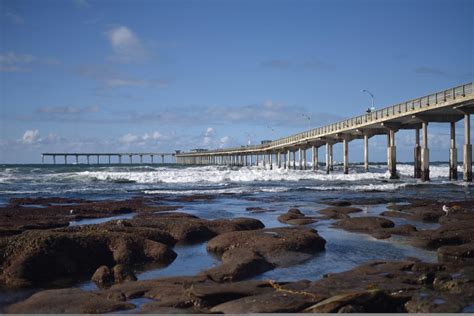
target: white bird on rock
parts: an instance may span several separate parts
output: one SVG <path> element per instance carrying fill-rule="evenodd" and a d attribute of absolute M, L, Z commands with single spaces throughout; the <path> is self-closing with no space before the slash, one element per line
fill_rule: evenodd
<path fill-rule="evenodd" d="M 443 205 L 442 209 L 445 213 L 445 216 L 447 216 L 451 210 L 450 208 L 445 205 Z"/>

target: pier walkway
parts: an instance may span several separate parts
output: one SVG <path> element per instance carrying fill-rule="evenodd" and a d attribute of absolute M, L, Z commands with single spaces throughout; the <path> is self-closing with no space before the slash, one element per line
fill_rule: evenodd
<path fill-rule="evenodd" d="M 133 157 L 139 157 L 139 163 L 144 163 L 143 157 L 150 157 L 150 163 L 155 164 L 154 157 L 161 157 L 161 163 L 163 164 L 165 161 L 165 156 L 170 156 L 172 157 L 176 155 L 176 153 L 42 153 L 42 163 L 45 164 L 45 157 L 52 157 L 53 164 L 56 164 L 57 160 L 57 157 L 63 157 L 63 164 L 68 164 L 68 157 L 75 158 L 74 163 L 78 165 L 80 161 L 79 158 L 85 156 L 87 165 L 91 163 L 90 158 L 95 156 L 96 160 L 96 164 L 100 164 L 100 157 L 104 157 L 108 158 L 106 163 L 111 164 L 112 162 L 111 158 L 116 156 L 117 163 L 122 164 L 123 162 L 122 157 L 129 157 L 128 163 L 133 164 Z"/>
<path fill-rule="evenodd" d="M 181 164 L 206 165 L 210 164 L 221 165 L 240 165 L 244 166 L 257 164 L 261 161 L 264 165 L 268 164 L 270 169 L 275 167 L 296 169 L 296 154 L 298 153 L 299 169 L 307 169 L 306 156 L 306 151 L 311 149 L 312 169 L 318 169 L 318 152 L 320 147 L 325 147 L 326 172 L 330 173 L 333 169 L 333 144 L 343 142 L 343 168 L 345 173 L 349 173 L 349 143 L 355 139 L 364 139 L 364 159 L 365 171 L 369 170 L 369 139 L 376 135 L 387 135 L 387 166 L 391 178 L 397 178 L 396 159 L 396 132 L 403 129 L 415 130 L 414 157 L 414 177 L 425 181 L 429 181 L 429 164 L 428 125 L 432 122 L 450 123 L 449 176 L 451 180 L 457 180 L 457 151 L 455 137 L 455 123 L 464 119 L 463 170 L 463 180 L 472 182 L 472 147 L 470 133 L 470 116 L 474 111 L 474 93 L 473 82 L 466 84 L 380 109 L 372 112 L 275 140 L 264 144 L 249 146 L 193 152 L 182 152 L 176 154 L 176 163 Z"/>

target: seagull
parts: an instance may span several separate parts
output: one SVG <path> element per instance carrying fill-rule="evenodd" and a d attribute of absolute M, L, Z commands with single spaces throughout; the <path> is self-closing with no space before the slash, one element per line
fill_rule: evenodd
<path fill-rule="evenodd" d="M 442 209 L 445 213 L 445 216 L 447 216 L 451 210 L 450 208 L 445 205 L 443 205 Z"/>
<path fill-rule="evenodd" d="M 74 210 L 72 208 L 69 212 L 71 215 L 74 214 Z"/>

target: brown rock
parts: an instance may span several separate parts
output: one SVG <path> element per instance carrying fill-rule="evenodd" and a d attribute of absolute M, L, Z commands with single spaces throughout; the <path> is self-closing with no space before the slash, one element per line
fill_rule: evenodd
<path fill-rule="evenodd" d="M 362 209 L 355 207 L 354 207 L 333 206 L 326 208 L 318 211 L 319 213 L 325 215 L 327 219 L 328 218 L 335 219 L 348 218 L 349 214 L 353 213 L 362 212 Z"/>
<path fill-rule="evenodd" d="M 93 275 L 91 279 L 99 288 L 104 288 L 109 286 L 114 283 L 114 276 L 111 272 L 109 268 L 107 266 L 103 265 L 98 268 Z"/>
<path fill-rule="evenodd" d="M 50 313 L 59 314 L 79 314 L 106 313 L 134 308 L 133 304 L 119 301 L 109 300 L 98 294 L 93 292 L 86 292 L 76 288 L 69 289 L 48 290 L 37 293 L 24 301 L 12 305 L 4 309 L 6 313 L 22 314 L 27 313 L 35 313 L 46 314 Z"/>
<path fill-rule="evenodd" d="M 306 309 L 305 312 L 314 313 L 332 313 L 341 312 L 372 313 L 405 312 L 403 305 L 404 301 L 393 297 L 380 290 L 367 290 L 369 291 L 353 292 L 341 294 L 331 297 Z"/>
<path fill-rule="evenodd" d="M 137 279 L 134 273 L 130 267 L 120 264 L 113 266 L 113 274 L 115 282 L 118 283 L 134 281 L 138 280 Z"/>
<path fill-rule="evenodd" d="M 474 263 L 474 242 L 469 242 L 471 243 L 464 244 L 457 246 L 444 246 L 440 247 L 437 251 L 438 257 L 438 261 L 442 263 L 455 262 L 466 262 L 466 261 Z"/>

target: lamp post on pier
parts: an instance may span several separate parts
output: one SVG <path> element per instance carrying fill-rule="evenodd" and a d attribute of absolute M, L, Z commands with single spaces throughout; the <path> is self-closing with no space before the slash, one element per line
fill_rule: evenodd
<path fill-rule="evenodd" d="M 371 98 L 371 108 L 366 112 L 370 112 L 369 113 L 375 109 L 374 102 L 374 95 L 369 91 L 365 89 L 362 89 L 361 92 L 365 92 L 365 93 L 369 94 L 369 95 Z"/>

